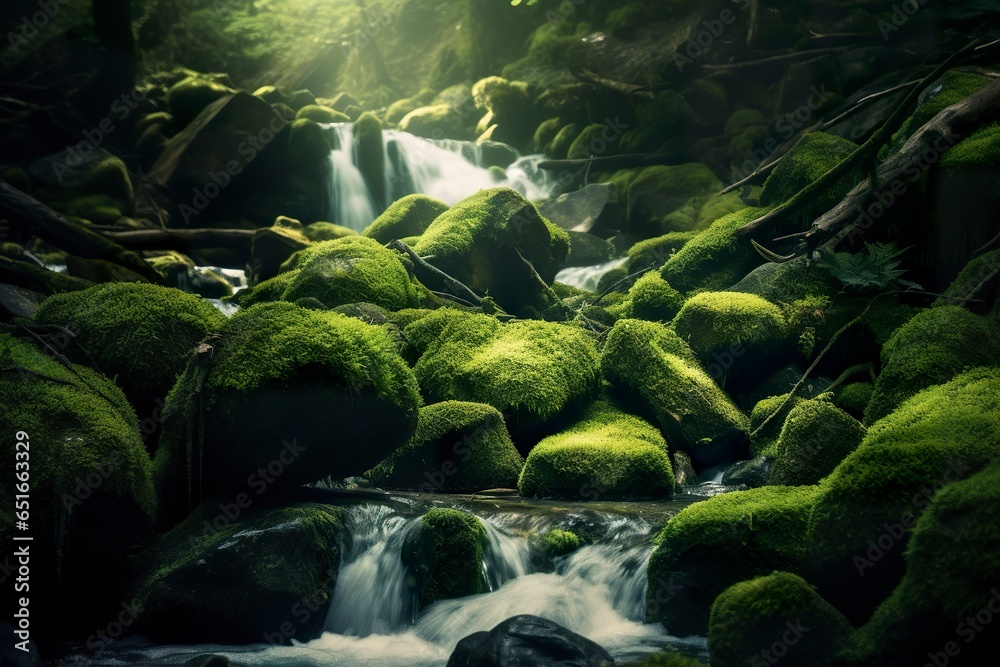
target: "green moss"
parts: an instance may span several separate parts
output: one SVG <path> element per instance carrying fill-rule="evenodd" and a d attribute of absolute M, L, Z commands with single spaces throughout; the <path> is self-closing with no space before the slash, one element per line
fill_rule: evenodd
<path fill-rule="evenodd" d="M 440 140 L 445 139 L 464 139 L 470 136 L 468 130 L 463 122 L 463 117 L 460 111 L 449 104 L 436 104 L 429 106 L 422 106 L 410 112 L 399 121 L 399 129 L 424 138 Z"/>
<path fill-rule="evenodd" d="M 1000 454 L 1000 409 L 995 398 L 1000 392 L 1000 370 L 983 368 L 962 374 L 945 384 L 930 387 L 912 397 L 890 415 L 872 424 L 861 444 L 823 482 L 811 519 L 809 542 L 820 567 L 816 583 L 826 588 L 824 595 L 853 618 L 864 619 L 885 596 L 901 575 L 902 562 L 900 555 L 909 535 L 905 529 L 923 512 L 936 488 L 969 476 Z M 872 587 L 871 578 L 877 578 L 880 586 Z"/>
<path fill-rule="evenodd" d="M 922 91 L 918 106 L 892 138 L 892 151 L 898 150 L 912 134 L 947 107 L 957 103 L 978 91 L 990 83 L 991 79 L 978 73 L 950 70 Z"/>
<path fill-rule="evenodd" d="M 562 126 L 562 120 L 556 117 L 545 120 L 537 127 L 532 139 L 532 150 L 536 153 L 546 153 L 550 151 L 552 143 Z"/>
<path fill-rule="evenodd" d="M 528 455 L 519 483 L 519 491 L 522 496 L 532 496 L 591 499 L 660 497 L 672 494 L 674 479 L 665 441 L 657 429 L 641 419 L 623 412 L 606 403 L 598 402 L 592 405 L 574 425 L 539 442 Z"/>
<path fill-rule="evenodd" d="M 156 271 L 162 276 L 169 281 L 176 282 L 178 275 L 186 274 L 189 269 L 193 269 L 195 265 L 193 261 L 187 256 L 175 251 L 163 251 L 151 257 L 145 257 L 146 262 Z"/>
<path fill-rule="evenodd" d="M 236 91 L 210 78 L 199 76 L 190 76 L 171 86 L 167 93 L 167 100 L 170 110 L 180 127 L 185 126 L 196 118 L 201 111 L 211 103 Z"/>
<path fill-rule="evenodd" d="M 611 383 L 622 400 L 635 406 L 639 413 L 647 416 L 663 431 L 672 448 L 686 450 L 699 465 L 710 465 L 723 460 L 737 458 L 745 443 L 747 419 L 707 374 L 699 368 L 693 352 L 674 332 L 659 324 L 637 320 L 618 320 L 607 336 L 601 364 L 604 377 Z"/>
<path fill-rule="evenodd" d="M 325 241 L 335 240 L 340 238 L 359 235 L 357 231 L 344 226 L 329 222 L 319 221 L 305 226 L 303 231 L 308 240 L 314 243 Z"/>
<path fill-rule="evenodd" d="M 72 199 L 63 209 L 66 215 L 86 220 L 94 224 L 111 226 L 116 224 L 123 214 L 121 203 L 114 198 L 106 195 L 90 195 Z"/>
<path fill-rule="evenodd" d="M 659 235 L 672 231 L 692 231 L 697 227 L 698 211 L 709 196 L 713 197 L 723 186 L 709 167 L 700 163 L 688 163 L 679 165 L 647 167 L 641 170 L 629 183 L 626 191 L 628 230 L 632 235 L 647 236 Z"/>
<path fill-rule="evenodd" d="M 289 159 L 293 170 L 303 172 L 313 169 L 316 164 L 328 159 L 330 152 L 330 144 L 321 126 L 313 120 L 306 118 L 300 118 L 292 122 L 289 132 Z"/>
<path fill-rule="evenodd" d="M 486 583 L 482 568 L 483 550 L 486 545 L 486 532 L 479 520 L 467 512 L 451 509 L 436 508 L 429 511 L 422 519 L 423 542 L 430 547 L 430 553 L 423 556 L 430 563 L 417 573 L 418 579 L 423 579 L 419 592 L 421 607 L 426 607 L 439 600 L 468 596 L 486 591 Z"/>
<path fill-rule="evenodd" d="M 394 240 L 423 234 L 433 221 L 448 209 L 447 205 L 440 201 L 422 194 L 410 194 L 394 202 L 374 221 L 362 231 L 362 235 L 374 239 L 380 243 L 386 244 Z"/>
<path fill-rule="evenodd" d="M 599 155 L 613 154 L 617 153 L 617 142 L 613 140 L 610 144 L 607 140 L 607 125 L 598 123 L 586 126 L 573 141 L 569 148 L 567 155 L 567 159 L 584 159 Z"/>
<path fill-rule="evenodd" d="M 405 328 L 405 335 L 419 347 L 425 343 L 425 350 L 415 367 L 415 373 L 426 396 L 434 401 L 457 400 L 475 401 L 491 405 L 505 414 L 512 432 L 534 427 L 556 416 L 569 406 L 582 402 L 595 394 L 599 380 L 597 353 L 593 343 L 584 332 L 573 326 L 537 321 L 515 321 L 503 326 L 491 316 L 442 311 Z"/>
<path fill-rule="evenodd" d="M 852 631 L 851 625 L 837 610 L 819 596 L 807 582 L 797 575 L 785 572 L 776 572 L 736 584 L 725 590 L 712 605 L 709 625 L 708 642 L 712 667 L 742 667 L 748 664 L 763 663 L 766 656 L 778 657 L 778 647 L 783 647 L 780 656 L 783 666 L 820 667 L 833 663 Z"/>
<path fill-rule="evenodd" d="M 310 246 L 311 242 L 305 234 L 302 224 L 297 220 L 280 215 L 271 226 L 255 230 L 252 238 L 250 272 L 251 284 L 255 284 L 278 275 L 286 269 L 285 263 L 298 252 Z"/>
<path fill-rule="evenodd" d="M 806 537 L 810 511 L 817 491 L 816 487 L 769 487 L 726 493 L 688 506 L 671 519 L 658 538 L 659 543 L 648 564 L 647 619 L 664 623 L 672 635 L 705 634 L 708 627 L 710 606 L 717 596 L 733 584 L 778 569 L 800 573 L 808 555 Z M 669 599 L 663 599 L 664 590 L 675 593 Z"/>
<path fill-rule="evenodd" d="M 998 301 L 1000 293 L 1000 249 L 984 253 L 970 260 L 934 305 L 958 305 L 982 314 L 990 311 Z"/>
<path fill-rule="evenodd" d="M 993 168 L 1000 167 L 1000 152 L 998 148 L 1000 144 L 1000 123 L 993 123 L 979 129 L 948 150 L 942 157 L 940 163 L 942 167 L 981 168 Z"/>
<path fill-rule="evenodd" d="M 839 389 L 834 396 L 833 403 L 839 408 L 858 419 L 862 418 L 866 407 L 870 401 L 873 394 L 873 384 L 866 382 L 859 382 L 846 385 Z"/>
<path fill-rule="evenodd" d="M 296 605 L 303 611 L 312 604 L 314 612 L 304 619 L 300 613 L 296 618 L 296 637 L 306 638 L 321 630 L 325 612 L 339 570 L 341 547 L 346 536 L 342 509 L 324 504 L 306 502 L 260 512 L 251 504 L 235 522 L 219 514 L 218 503 L 206 502 L 182 523 L 166 534 L 141 558 L 142 575 L 135 594 L 142 611 L 139 618 L 142 633 L 158 642 L 185 643 L 211 642 L 256 643 L 267 633 L 275 633 Z"/>
<path fill-rule="evenodd" d="M 975 315 L 957 306 L 942 306 L 920 312 L 898 329 L 884 346 L 881 353 L 882 370 L 876 381 L 872 398 L 865 411 L 865 424 L 871 424 L 892 412 L 907 398 L 927 387 L 945 382 L 967 368 L 993 365 L 1000 354 L 1000 336 L 995 325 L 986 318 Z"/>
<path fill-rule="evenodd" d="M 131 399 L 138 402 L 164 396 L 184 367 L 193 349 L 208 335 L 221 329 L 226 320 L 217 309 L 199 298 L 176 289 L 141 283 L 105 283 L 82 291 L 56 295 L 45 300 L 34 316 L 35 323 L 61 325 L 73 332 L 84 353 L 74 344 L 63 351 L 82 364 L 91 359 L 103 371 L 116 378 Z"/>
<path fill-rule="evenodd" d="M 668 322 L 672 320 L 684 304 L 684 297 L 661 278 L 657 271 L 651 271 L 640 277 L 629 290 L 626 302 L 622 303 L 622 312 L 627 317 L 651 321 Z"/>
<path fill-rule="evenodd" d="M 385 156 L 381 122 L 373 113 L 365 112 L 355 121 L 353 128 L 353 135 L 355 146 L 356 164 L 363 177 L 373 198 L 379 207 L 386 206 Z"/>
<path fill-rule="evenodd" d="M 475 492 L 492 488 L 514 488 L 524 461 L 512 443 L 501 413 L 491 406 L 479 403 L 446 401 L 421 408 L 416 431 L 410 441 L 369 472 L 367 476 L 373 485 L 386 489 L 412 489 L 427 492 L 445 492 L 450 493 Z"/>
<path fill-rule="evenodd" d="M 698 231 L 688 231 L 684 232 L 670 232 L 664 235 L 641 241 L 636 243 L 626 252 L 629 259 L 628 268 L 629 272 L 635 272 L 648 267 L 659 268 L 674 254 L 699 233 Z"/>
<path fill-rule="evenodd" d="M 788 413 L 775 447 L 775 459 L 769 480 L 773 484 L 793 486 L 815 484 L 835 469 L 837 465 L 859 445 L 865 434 L 865 428 L 855 419 L 829 402 L 820 400 L 810 400 L 799 403 Z"/>
<path fill-rule="evenodd" d="M 308 119 L 320 124 L 341 123 L 349 122 L 350 118 L 345 114 L 328 107 L 315 104 L 310 104 L 304 106 L 297 111 L 295 117 L 297 119 Z"/>
<path fill-rule="evenodd" d="M 845 138 L 821 132 L 811 132 L 802 136 L 792 149 L 783 157 L 765 182 L 759 198 L 760 203 L 764 206 L 774 206 L 782 203 L 819 178 L 853 152 L 858 147 L 855 143 Z M 837 187 L 824 194 L 816 204 L 817 208 L 823 208 L 825 202 L 836 203 L 849 186 L 843 181 Z"/>
<path fill-rule="evenodd" d="M 735 230 L 767 213 L 767 209 L 748 207 L 719 219 L 687 243 L 675 254 L 670 257 L 661 269 L 661 276 L 674 287 L 684 293 L 713 290 L 725 290 L 737 282 L 750 271 L 765 261 L 745 239 L 736 237 Z"/>
<path fill-rule="evenodd" d="M 236 485 L 246 485 L 247 476 L 288 450 L 293 441 L 299 449 L 276 483 L 293 486 L 332 475 L 337 478 L 364 473 L 409 439 L 415 429 L 420 401 L 415 377 L 397 352 L 389 335 L 381 328 L 338 313 L 306 310 L 289 303 L 268 303 L 241 310 L 229 319 L 212 349 L 193 358 L 169 396 L 163 414 L 163 432 L 155 463 L 161 492 L 183 506 L 200 485 L 206 493 Z M 330 424 L 336 424 L 336 436 L 331 436 Z"/>
<path fill-rule="evenodd" d="M 804 400 L 799 396 L 795 396 L 786 402 L 787 394 L 765 398 L 758 402 L 751 411 L 750 420 L 750 453 L 752 457 L 763 456 L 775 457 L 777 441 L 783 427 L 784 422 L 791 410 Z M 780 407 L 781 412 L 767 422 L 768 418 Z"/>
<path fill-rule="evenodd" d="M 566 555 L 575 551 L 582 545 L 581 539 L 573 532 L 556 528 L 548 531 L 542 538 L 546 549 L 553 557 L 558 557 Z"/>
<path fill-rule="evenodd" d="M 659 653 L 637 662 L 622 663 L 622 667 L 705 667 L 704 663 L 692 657 L 679 653 Z"/>
<path fill-rule="evenodd" d="M 570 242 L 570 251 L 566 261 L 566 267 L 573 267 L 592 266 L 609 261 L 615 253 L 615 248 L 610 242 L 597 236 L 584 232 L 568 231 Z"/>
<path fill-rule="evenodd" d="M 548 151 L 550 156 L 554 159 L 565 159 L 571 146 L 581 130 L 580 126 L 574 123 L 571 123 L 564 126 L 557 132 L 553 138 Z"/>
<path fill-rule="evenodd" d="M 677 334 L 689 344 L 700 359 L 707 364 L 720 352 L 728 352 L 732 354 L 767 355 L 773 359 L 783 358 L 782 349 L 787 344 L 786 321 L 780 309 L 773 304 L 755 295 L 736 292 L 704 292 L 692 297 L 686 301 L 674 320 L 674 327 Z"/>
<path fill-rule="evenodd" d="M 433 91 L 429 90 L 422 90 L 420 93 L 412 97 L 401 99 L 394 102 L 387 107 L 385 114 L 386 121 L 393 124 L 397 124 L 409 113 L 427 104 L 433 100 Z"/>
<path fill-rule="evenodd" d="M 776 304 L 783 305 L 809 298 L 824 297 L 832 298 L 839 292 L 839 287 L 829 272 L 814 262 L 808 261 L 804 256 L 792 261 L 781 263 L 766 263 L 753 270 L 731 288 L 731 291 L 754 294 Z"/>

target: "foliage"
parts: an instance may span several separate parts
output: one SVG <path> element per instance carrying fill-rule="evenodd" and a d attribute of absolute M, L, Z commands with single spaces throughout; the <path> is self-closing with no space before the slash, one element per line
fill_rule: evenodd
<path fill-rule="evenodd" d="M 818 264 L 828 270 L 834 278 L 840 281 L 845 290 L 857 293 L 873 292 L 906 289 L 921 289 L 920 285 L 900 278 L 907 270 L 898 268 L 902 262 L 902 257 L 909 248 L 898 249 L 894 243 L 866 243 L 866 252 L 857 253 L 820 251 Z"/>

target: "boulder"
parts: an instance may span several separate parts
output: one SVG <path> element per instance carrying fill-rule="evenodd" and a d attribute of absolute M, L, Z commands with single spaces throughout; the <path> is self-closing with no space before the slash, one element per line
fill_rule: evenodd
<path fill-rule="evenodd" d="M 425 608 L 440 600 L 462 597 L 486 592 L 487 584 L 483 569 L 483 551 L 487 544 L 487 534 L 480 520 L 468 512 L 454 509 L 435 508 L 425 514 L 416 533 L 409 535 L 403 547 L 403 560 L 408 565 L 411 576 L 415 578 L 420 607 Z"/>
<path fill-rule="evenodd" d="M 607 241 L 591 234 L 569 230 L 568 234 L 570 239 L 570 251 L 565 263 L 566 267 L 575 267 L 590 266 L 604 263 L 610 260 L 615 252 L 614 247 Z"/>
<path fill-rule="evenodd" d="M 442 202 L 422 194 L 411 194 L 395 201 L 377 218 L 361 232 L 362 235 L 374 239 L 383 245 L 394 240 L 420 236 L 438 216 L 448 210 L 448 206 Z"/>
<path fill-rule="evenodd" d="M 775 167 L 762 188 L 759 198 L 760 204 L 767 207 L 779 205 L 819 178 L 857 149 L 857 145 L 848 139 L 834 135 L 821 132 L 811 132 L 803 135 Z M 828 210 L 854 185 L 845 179 L 816 199 L 815 205 L 817 209 Z"/>
<path fill-rule="evenodd" d="M 865 435 L 865 427 L 855 419 L 829 402 L 821 400 L 810 400 L 799 403 L 788 413 L 775 446 L 775 458 L 769 479 L 770 484 L 795 486 L 815 484 L 836 468 L 839 463 L 858 447 Z"/>
<path fill-rule="evenodd" d="M 588 232 L 595 230 L 610 230 L 618 227 L 622 211 L 618 201 L 617 190 L 613 184 L 589 184 L 580 189 L 562 194 L 539 205 L 539 213 L 557 226 L 567 231 Z"/>
<path fill-rule="evenodd" d="M 358 235 L 358 232 L 347 227 L 333 223 L 324 221 L 318 221 L 305 226 L 303 231 L 308 240 L 314 243 L 339 239 L 345 237 Z"/>
<path fill-rule="evenodd" d="M 179 127 L 185 127 L 197 117 L 206 107 L 220 99 L 238 92 L 233 89 L 209 77 L 197 75 L 188 77 L 174 84 L 167 92 L 167 101 L 170 111 Z"/>
<path fill-rule="evenodd" d="M 296 119 L 300 119 L 305 118 L 321 124 L 341 123 L 350 122 L 350 118 L 345 114 L 328 107 L 315 104 L 309 104 L 299 109 L 296 113 Z"/>
<path fill-rule="evenodd" d="M 729 487 L 758 488 L 768 484 L 774 459 L 770 456 L 760 455 L 750 460 L 734 463 L 725 470 L 721 480 L 721 485 Z"/>
<path fill-rule="evenodd" d="M 305 231 L 300 221 L 280 215 L 270 227 L 255 230 L 251 243 L 250 284 L 256 284 L 274 277 L 282 272 L 282 265 L 296 253 L 310 246 L 312 242 L 305 236 Z"/>
<path fill-rule="evenodd" d="M 354 123 L 353 132 L 354 146 L 357 168 L 361 173 L 378 210 L 384 209 L 387 205 L 386 181 L 385 176 L 386 170 L 384 146 L 381 121 L 373 114 L 365 111 Z"/>
<path fill-rule="evenodd" d="M 872 383 L 868 382 L 857 382 L 844 385 L 834 394 L 833 403 L 839 408 L 857 419 L 862 419 L 866 408 L 872 397 L 874 388 Z"/>
<path fill-rule="evenodd" d="M 530 665 L 536 667 L 609 667 L 615 663 L 610 654 L 594 642 L 551 621 L 531 615 L 519 615 L 506 620 L 487 632 L 478 632 L 461 639 L 449 659 L 446 667 L 518 667 Z"/>
<path fill-rule="evenodd" d="M 656 272 L 652 271 L 641 276 L 629 289 L 626 300 L 620 305 L 620 311 L 625 317 L 665 323 L 671 322 L 684 305 L 684 298 L 678 291 L 674 289 Z"/>
<path fill-rule="evenodd" d="M 399 122 L 399 129 L 424 138 L 437 140 L 446 139 L 470 139 L 471 135 L 468 130 L 468 123 L 460 110 L 449 104 L 437 104 L 428 106 L 421 106 L 407 113 Z"/>

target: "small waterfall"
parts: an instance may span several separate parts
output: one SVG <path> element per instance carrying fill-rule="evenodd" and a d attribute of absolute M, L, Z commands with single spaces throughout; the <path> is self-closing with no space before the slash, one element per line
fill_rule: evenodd
<path fill-rule="evenodd" d="M 555 281 L 580 289 L 591 291 L 596 291 L 601 278 L 608 272 L 625 264 L 629 258 L 623 256 L 598 265 L 566 268 L 560 271 L 555 277 Z"/>
<path fill-rule="evenodd" d="M 335 123 L 327 126 L 336 134 L 335 147 L 330 155 L 330 200 L 332 208 L 331 215 L 336 223 L 360 231 L 374 220 L 378 213 L 375 202 L 357 165 L 357 157 L 352 123 Z"/>
<path fill-rule="evenodd" d="M 525 575 L 531 570 L 531 550 L 527 541 L 523 537 L 510 535 L 500 529 L 495 525 L 493 520 L 482 520 L 487 533 L 488 545 L 485 551 L 483 567 L 486 580 L 490 591 L 495 591 L 509 581 Z"/>

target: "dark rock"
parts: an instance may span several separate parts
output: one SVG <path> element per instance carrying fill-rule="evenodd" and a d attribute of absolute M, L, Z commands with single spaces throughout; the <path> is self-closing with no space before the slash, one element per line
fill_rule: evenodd
<path fill-rule="evenodd" d="M 697 475 L 692 464 L 690 455 L 682 451 L 675 451 L 672 456 L 672 465 L 676 483 L 678 485 L 695 484 Z"/>
<path fill-rule="evenodd" d="M 756 488 L 766 485 L 773 461 L 771 457 L 760 455 L 753 459 L 735 463 L 728 467 L 723 475 L 721 482 L 724 486 L 741 486 L 749 488 Z"/>
<path fill-rule="evenodd" d="M 548 620 L 530 615 L 519 615 L 506 620 L 488 632 L 478 632 L 465 637 L 459 642 L 447 663 L 447 667 L 594 667 L 614 664 L 614 660 L 606 650 L 590 640 Z"/>
<path fill-rule="evenodd" d="M 609 261 L 615 252 L 615 248 L 607 241 L 591 234 L 583 232 L 569 231 L 570 239 L 570 252 L 567 258 L 566 267 L 590 266 L 599 264 Z"/>
<path fill-rule="evenodd" d="M 539 212 L 556 225 L 568 231 L 589 232 L 595 229 L 610 230 L 620 227 L 623 212 L 619 202 L 617 190 L 613 184 L 590 184 L 576 191 L 570 192 L 543 203 L 539 207 Z"/>

